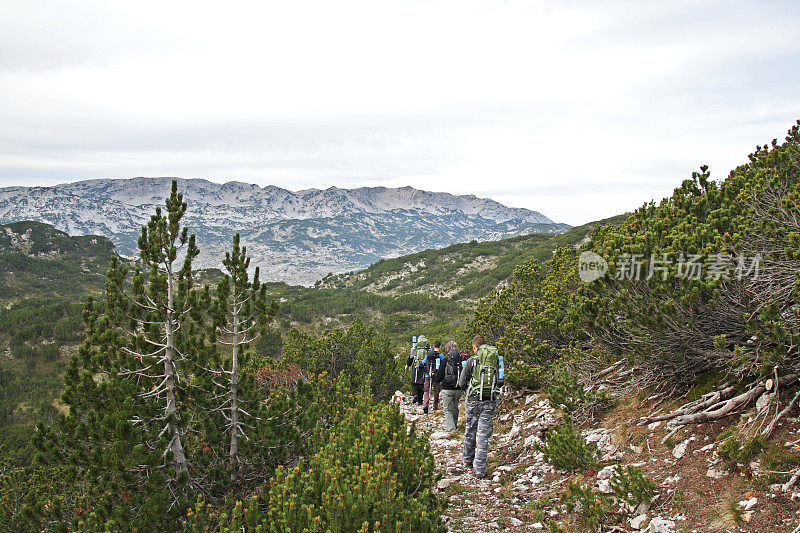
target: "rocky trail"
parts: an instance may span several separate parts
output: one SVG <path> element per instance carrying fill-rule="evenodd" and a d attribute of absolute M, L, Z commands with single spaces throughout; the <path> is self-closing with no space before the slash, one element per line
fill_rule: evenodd
<path fill-rule="evenodd" d="M 444 430 L 444 421 L 441 409 L 424 415 L 420 406 L 403 403 L 401 408 L 409 422 L 415 422 L 420 431 L 429 435 L 432 452 L 443 476 L 437 487 L 449 498 L 447 517 L 450 530 L 476 533 L 502 530 L 509 531 L 536 531 L 545 529 L 544 521 L 530 521 L 530 506 L 549 491 L 543 478 L 554 469 L 545 463 L 541 453 L 533 450 L 533 436 L 555 423 L 555 412 L 544 399 L 527 411 L 528 417 L 508 413 L 499 415 L 495 422 L 495 431 L 490 443 L 487 467 L 487 478 L 478 480 L 472 471 L 465 467 L 461 457 L 463 441 L 463 402 L 457 431 L 450 433 Z M 516 464 L 501 464 L 499 450 L 513 445 L 521 432 L 521 427 L 525 427 L 532 436 L 522 442 L 524 447 L 527 443 L 528 452 L 517 458 Z"/>
<path fill-rule="evenodd" d="M 635 398 L 623 401 L 600 421 L 580 431 L 584 439 L 597 448 L 597 468 L 571 474 L 557 471 L 545 462 L 543 453 L 537 450 L 547 430 L 560 422 L 561 415 L 542 394 L 518 394 L 512 397 L 506 396 L 498 408 L 489 449 L 486 478 L 479 480 L 462 464 L 463 424 L 463 401 L 458 431 L 446 433 L 441 409 L 424 415 L 420 406 L 402 402 L 401 409 L 409 423 L 415 423 L 419 431 L 429 436 L 431 449 L 442 476 L 437 488 L 448 500 L 446 519 L 450 531 L 479 533 L 498 531 L 549 531 L 553 521 L 567 531 L 640 531 L 648 533 L 696 532 L 792 532 L 797 526 L 800 513 L 800 491 L 784 484 L 788 476 L 777 476 L 760 459 L 743 465 L 723 461 L 719 453 L 720 435 L 726 427 L 723 423 L 676 427 L 666 423 L 655 423 L 641 428 L 635 423 L 650 410 Z M 642 504 L 634 508 L 616 503 L 600 527 L 592 530 L 577 512 L 569 513 L 562 499 L 570 481 L 578 481 L 598 493 L 613 497 L 609 482 L 616 465 L 634 465 L 656 485 L 656 495 L 650 505 Z M 768 456 L 800 457 L 800 420 L 790 417 L 775 437 Z"/>

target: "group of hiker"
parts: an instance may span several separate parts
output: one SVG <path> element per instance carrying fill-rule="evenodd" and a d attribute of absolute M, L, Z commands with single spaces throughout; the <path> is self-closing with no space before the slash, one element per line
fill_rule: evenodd
<path fill-rule="evenodd" d="M 431 342 L 423 335 L 414 339 L 406 367 L 411 369 L 412 403 L 421 404 L 424 413 L 428 414 L 430 409 L 438 410 L 440 397 L 444 413 L 445 429 L 452 432 L 457 429 L 460 399 L 466 394 L 463 454 L 465 466 L 473 470 L 477 478 L 485 478 L 488 442 L 493 432 L 493 419 L 496 408 L 496 401 L 503 378 L 503 361 L 496 348 L 487 344 L 483 336 L 477 335 L 472 340 L 472 356 L 461 352 L 454 341 L 447 342 L 443 353 L 440 341 Z"/>

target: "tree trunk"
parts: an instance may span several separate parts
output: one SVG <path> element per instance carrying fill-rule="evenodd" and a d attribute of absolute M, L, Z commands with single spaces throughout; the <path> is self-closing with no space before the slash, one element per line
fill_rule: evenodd
<path fill-rule="evenodd" d="M 231 410 L 231 436 L 229 456 L 230 458 L 231 476 L 231 480 L 235 481 L 238 476 L 239 444 L 238 389 L 238 374 L 239 370 L 238 359 L 239 341 L 238 303 L 237 292 L 234 287 L 233 312 L 233 332 L 232 355 L 232 362 L 230 384 Z"/>
<path fill-rule="evenodd" d="M 167 284 L 168 292 L 165 325 L 167 335 L 164 365 L 164 369 L 166 377 L 166 414 L 168 418 L 177 411 L 175 392 L 175 351 L 174 342 L 173 277 L 172 272 L 167 271 Z M 185 454 L 176 425 L 171 420 L 168 424 L 168 431 L 172 436 L 170 447 L 173 453 L 175 467 L 178 474 L 188 470 Z"/>

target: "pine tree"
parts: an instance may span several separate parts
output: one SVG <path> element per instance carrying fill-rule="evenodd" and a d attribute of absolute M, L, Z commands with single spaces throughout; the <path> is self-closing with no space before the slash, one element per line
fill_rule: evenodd
<path fill-rule="evenodd" d="M 35 442 L 41 451 L 37 461 L 73 465 L 76 483 L 82 482 L 93 497 L 86 502 L 103 520 L 134 521 L 143 527 L 164 527 L 164 520 L 186 507 L 189 479 L 189 461 L 182 437 L 189 421 L 186 410 L 190 363 L 203 346 L 203 336 L 188 318 L 198 312 L 191 276 L 192 260 L 199 254 L 194 239 L 180 223 L 187 206 L 173 181 L 165 212 L 159 207 L 143 229 L 138 242 L 143 270 L 138 267 L 129 282 L 127 268 L 114 257 L 107 275 L 105 309 L 103 313 L 90 298 L 83 314 L 88 338 L 66 368 L 63 400 L 69 407 L 69 414 L 53 429 L 40 425 Z"/>
<path fill-rule="evenodd" d="M 212 304 L 213 329 L 212 336 L 220 346 L 230 350 L 230 358 L 221 369 L 211 372 L 221 377 L 222 381 L 212 380 L 216 385 L 224 390 L 223 403 L 214 409 L 224 417 L 226 430 L 230 432 L 228 458 L 232 481 L 238 478 L 241 459 L 240 440 L 248 438 L 245 427 L 253 428 L 244 421 L 244 417 L 255 418 L 255 413 L 248 412 L 258 408 L 259 403 L 252 379 L 241 383 L 241 363 L 248 345 L 260 337 L 277 311 L 276 303 L 267 304 L 266 287 L 259 282 L 259 268 L 255 269 L 252 281 L 247 277 L 250 259 L 246 254 L 246 247 L 240 247 L 240 237 L 238 233 L 234 236 L 232 251 L 227 253 L 223 262 L 226 273 L 218 285 L 216 297 Z"/>

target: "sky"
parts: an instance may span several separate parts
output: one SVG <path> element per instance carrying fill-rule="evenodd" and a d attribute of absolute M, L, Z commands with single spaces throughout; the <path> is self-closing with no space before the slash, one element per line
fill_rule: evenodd
<path fill-rule="evenodd" d="M 570 1 L 376 0 L 219 2 L 187 1 L 0 1 L 0 186 L 55 184 L 86 179 L 166 176 L 277 185 L 289 189 L 410 185 L 421 189 L 494 198 L 509 206 L 538 210 L 556 221 L 575 225 L 618 214 L 666 196 L 702 164 L 709 164 L 713 178 L 722 179 L 758 145 L 783 136 L 800 115 L 800 2 L 664 1 Z"/>

